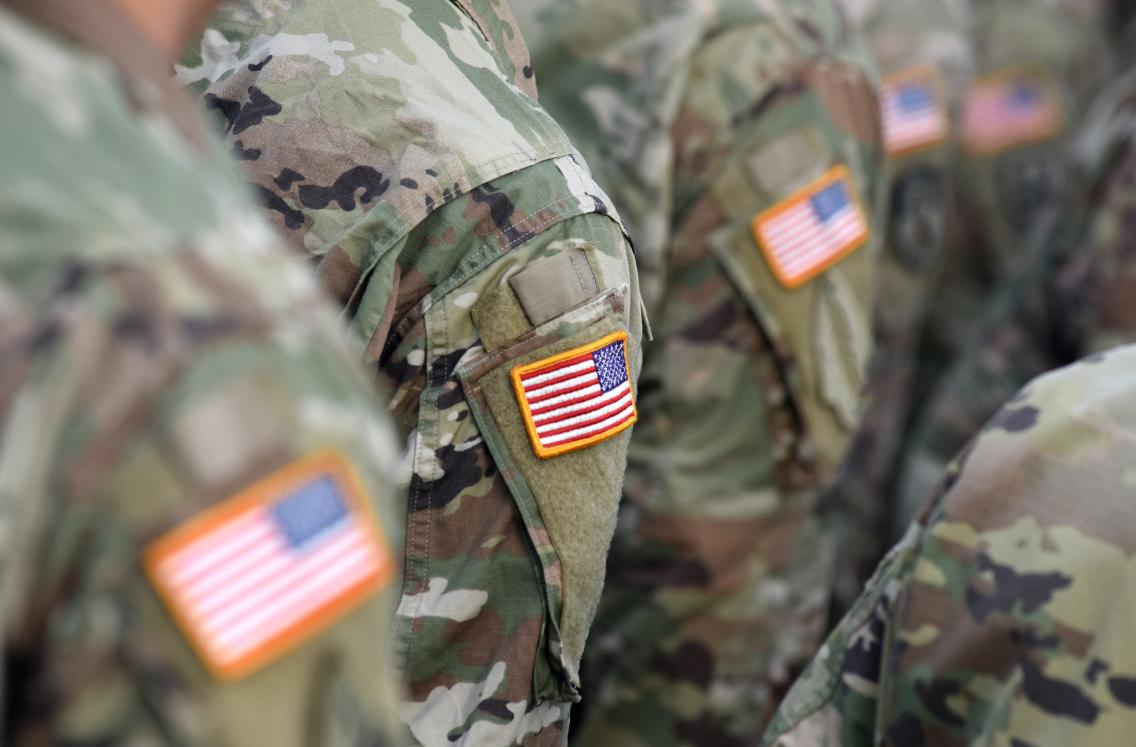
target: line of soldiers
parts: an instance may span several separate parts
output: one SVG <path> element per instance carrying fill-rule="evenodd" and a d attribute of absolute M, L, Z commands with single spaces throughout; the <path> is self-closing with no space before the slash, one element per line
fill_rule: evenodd
<path fill-rule="evenodd" d="M 1124 745 L 1136 724 L 1136 661 L 1125 636 L 1136 626 L 1136 505 L 1130 501 L 1136 358 L 1128 256 L 1136 225 L 1136 77 L 1128 71 L 1129 4 L 1104 0 L 515 0 L 146 0 L 0 0 L 0 631 L 4 640 L 2 739 L 15 745 L 196 744 L 502 746 L 634 747 Z"/>

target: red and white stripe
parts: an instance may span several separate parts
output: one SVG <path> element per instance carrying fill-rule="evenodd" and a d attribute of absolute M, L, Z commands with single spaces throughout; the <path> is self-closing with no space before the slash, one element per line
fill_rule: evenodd
<path fill-rule="evenodd" d="M 807 196 L 791 207 L 763 222 L 760 229 L 775 263 L 784 277 L 791 280 L 806 275 L 842 252 L 852 243 L 864 234 L 866 226 L 861 214 L 855 203 L 851 202 L 823 223 L 818 218 Z"/>
<path fill-rule="evenodd" d="M 264 505 L 244 511 L 162 560 L 157 568 L 164 585 L 179 602 L 189 625 L 214 659 L 223 664 L 239 660 L 381 570 L 385 563 L 370 532 L 352 517 L 310 546 L 299 551 L 292 549 Z"/>
<path fill-rule="evenodd" d="M 1051 135 L 1059 124 L 1061 113 L 1052 95 L 1042 92 L 1039 99 L 1033 105 L 1025 106 L 1020 102 L 1013 102 L 1013 89 L 1008 84 L 988 84 L 971 93 L 968 98 L 964 122 L 966 141 L 971 147 L 986 150 L 991 150 Z"/>
<path fill-rule="evenodd" d="M 937 100 L 932 98 L 932 105 L 913 112 L 905 110 L 899 102 L 899 94 L 900 86 L 885 86 L 883 98 L 882 121 L 886 147 L 889 154 L 897 154 L 932 143 L 939 142 L 947 137 L 949 124 L 946 116 Z"/>
<path fill-rule="evenodd" d="M 521 377 L 522 386 L 539 441 L 544 448 L 559 447 L 573 441 L 583 440 L 625 423 L 636 415 L 629 379 L 605 394 L 601 389 L 594 359 L 591 353 L 586 353 L 530 373 Z"/>

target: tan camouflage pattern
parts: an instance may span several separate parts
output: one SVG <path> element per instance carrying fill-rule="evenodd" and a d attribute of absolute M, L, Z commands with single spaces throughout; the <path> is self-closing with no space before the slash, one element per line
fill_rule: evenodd
<path fill-rule="evenodd" d="M 394 552 L 401 547 L 401 511 L 392 480 L 400 445 L 345 341 L 329 304 L 256 214 L 233 165 L 217 145 L 197 146 L 184 133 L 205 128 L 169 116 L 179 92 L 154 90 L 152 80 L 166 73 L 160 58 L 102 6 L 99 27 L 121 31 L 117 38 L 91 36 L 81 47 L 0 8 L 0 225 L 0 627 L 3 631 L 5 704 L 0 741 L 10 745 L 400 745 L 396 678 L 387 645 L 397 581 L 259 670 L 236 681 L 222 682 L 209 675 L 144 576 L 140 555 L 152 540 L 263 477 L 314 451 L 332 450 L 348 458 L 359 472 Z M 141 70 L 112 63 L 109 47 L 124 41 L 155 66 Z"/>
<path fill-rule="evenodd" d="M 390 409 L 410 435 L 405 586 L 395 630 L 409 691 L 400 713 L 418 742 L 425 746 L 561 745 L 566 738 L 571 704 L 579 699 L 579 662 L 601 589 L 630 432 L 563 456 L 539 460 L 529 442 L 507 372 L 620 331 L 628 333 L 632 381 L 638 381 L 642 316 L 633 256 L 611 203 L 588 175 L 564 134 L 532 97 L 532 71 L 504 1 L 302 1 L 237 4 L 224 10 L 176 75 L 203 92 L 270 215 L 298 250 L 312 256 L 322 283 L 343 302 L 346 318 L 365 345 L 364 360 L 393 391 Z M 521 278 L 566 258 L 578 273 L 559 276 L 557 292 L 529 294 Z"/>
<path fill-rule="evenodd" d="M 870 316 L 879 255 L 885 188 L 874 77 L 853 30 L 831 2 L 563 2 L 515 3 L 515 11 L 532 50 L 541 101 L 565 127 L 626 219 L 634 241 L 656 342 L 647 348 L 640 388 L 641 419 L 632 438 L 626 488 L 597 626 L 587 652 L 582 746 L 753 745 L 781 690 L 821 638 L 832 579 L 834 536 L 818 516 L 818 499 L 842 457 L 860 411 L 864 367 L 871 349 Z M 793 291 L 778 284 L 753 237 L 751 220 L 838 163 L 848 167 L 872 227 L 871 241 L 813 281 Z"/>
<path fill-rule="evenodd" d="M 1133 409 L 1136 348 L 1123 346 L 1039 379 L 1010 401 L 987 425 L 949 473 L 939 495 L 883 563 L 857 603 L 786 698 L 763 743 L 780 747 L 925 746 L 1086 747 L 1129 744 L 1136 724 L 1136 660 L 1130 638 L 1133 622 L 1133 553 L 1136 549 L 1130 466 L 1136 413 Z"/>

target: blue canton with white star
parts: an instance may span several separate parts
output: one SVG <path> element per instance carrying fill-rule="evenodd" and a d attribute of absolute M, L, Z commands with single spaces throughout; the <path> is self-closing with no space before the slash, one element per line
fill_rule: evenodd
<path fill-rule="evenodd" d="M 324 476 L 299 487 L 270 508 L 289 547 L 296 549 L 308 544 L 348 518 L 349 512 L 338 487 L 332 478 Z"/>
<path fill-rule="evenodd" d="M 593 352 L 592 356 L 596 368 L 601 390 L 605 393 L 614 389 L 627 381 L 627 369 L 623 341 L 617 341 Z"/>
<path fill-rule="evenodd" d="M 909 114 L 933 108 L 934 100 L 929 90 L 924 85 L 913 84 L 902 87 L 898 93 L 898 102 L 900 109 Z"/>
<path fill-rule="evenodd" d="M 843 180 L 835 182 L 809 198 L 818 219 L 822 223 L 827 221 L 850 204 Z"/>

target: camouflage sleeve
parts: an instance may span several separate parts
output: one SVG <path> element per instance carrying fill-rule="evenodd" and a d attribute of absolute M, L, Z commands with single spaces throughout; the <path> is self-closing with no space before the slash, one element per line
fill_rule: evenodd
<path fill-rule="evenodd" d="M 786 701 L 765 743 L 782 745 L 1032 745 L 1110 745 L 1126 742 L 1136 721 L 1136 664 L 1125 634 L 1131 624 L 1131 558 L 1136 530 L 1128 505 L 1127 454 L 1132 450 L 1131 378 L 1136 352 L 1131 346 L 1092 358 L 1034 382 L 990 421 L 915 532 L 885 564 L 856 609 L 849 615 Z"/>
<path fill-rule="evenodd" d="M 403 651 L 410 698 L 402 714 L 422 745 L 444 745 L 448 735 L 466 734 L 472 745 L 504 745 L 520 739 L 555 740 L 567 733 L 569 705 L 579 698 L 579 663 L 603 582 L 605 560 L 614 525 L 631 424 L 636 420 L 641 322 L 633 258 L 617 221 L 579 208 L 605 203 L 598 189 L 584 201 L 570 195 L 590 182 L 571 158 L 539 164 L 488 184 L 444 207 L 418 227 L 398 272 L 403 299 L 429 291 L 424 302 L 393 325 L 361 326 L 396 392 L 392 406 L 412 431 L 413 473 L 409 495 L 407 568 L 397 638 Z M 364 291 L 354 318 L 358 325 L 388 303 L 376 286 Z"/>
<path fill-rule="evenodd" d="M 666 245 L 645 269 L 644 286 L 665 290 L 651 307 L 655 342 L 644 360 L 642 416 L 632 440 L 623 508 L 588 664 L 593 695 L 580 738 L 585 745 L 751 744 L 791 675 L 819 642 L 830 589 L 833 543 L 818 517 L 820 493 L 833 477 L 859 413 L 859 393 L 871 342 L 869 318 L 879 249 L 878 200 L 882 183 L 876 102 L 871 75 L 857 51 L 842 45 L 840 16 L 829 3 L 813 3 L 808 9 L 772 10 L 713 25 L 687 60 L 665 152 L 675 158 L 661 195 L 674 201 L 669 209 L 643 216 L 640 224 L 666 223 Z M 810 232 L 809 220 L 823 233 L 822 214 L 808 211 L 831 195 L 851 230 L 830 242 Z M 607 78 L 599 78 L 581 99 L 596 108 Z M 642 187 L 634 171 L 615 189 L 637 194 Z M 795 240 L 779 217 L 795 215 L 804 237 Z M 666 45 L 665 22 L 654 28 Z"/>
<path fill-rule="evenodd" d="M 266 255 L 255 270 L 279 302 L 268 305 L 229 271 L 235 256 L 218 265 L 203 253 L 186 251 L 152 259 L 67 263 L 41 294 L 0 284 L 0 523 L 6 703 L 3 741 L 13 744 L 401 745 L 395 706 L 399 694 L 386 641 L 397 587 L 401 505 L 392 478 L 398 443 L 338 334 L 336 320 L 300 269 Z"/>
<path fill-rule="evenodd" d="M 354 3 L 341 0 L 298 6 L 277 33 L 259 43 L 242 42 L 227 75 L 207 93 L 267 210 L 299 249 L 318 256 L 318 277 L 344 305 L 346 319 L 364 343 L 364 361 L 391 385 L 391 411 L 410 434 L 412 477 L 407 492 L 405 583 L 394 631 L 408 689 L 400 714 L 418 743 L 428 747 L 557 744 L 566 737 L 571 706 L 579 697 L 579 661 L 601 589 L 637 399 L 642 319 L 634 259 L 613 206 L 581 164 L 564 134 L 519 83 L 508 49 L 519 44 L 503 3 L 482 0 Z M 298 50 L 293 37 L 317 38 L 321 44 Z"/>

